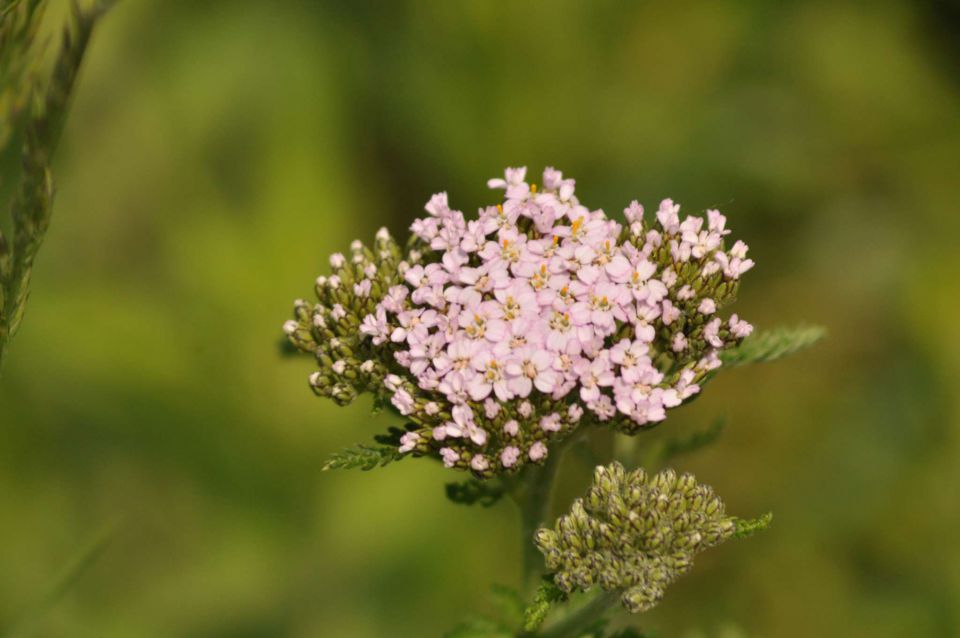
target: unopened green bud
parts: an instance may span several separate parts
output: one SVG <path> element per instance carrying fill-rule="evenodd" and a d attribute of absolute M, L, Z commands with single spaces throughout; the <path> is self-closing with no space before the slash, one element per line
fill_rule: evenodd
<path fill-rule="evenodd" d="M 670 583 L 691 568 L 696 554 L 737 534 L 739 530 L 736 520 L 725 516 L 722 503 L 708 486 L 698 484 L 692 475 L 666 470 L 651 477 L 641 470 L 628 473 L 618 464 L 596 468 L 593 485 L 584 499 L 577 499 L 569 514 L 557 520 L 554 530 L 540 529 L 534 540 L 544 554 L 548 567 L 553 570 L 555 584 L 566 592 L 587 589 L 596 582 L 607 591 L 623 591 L 622 603 L 632 612 L 646 611 L 657 603 Z M 761 523 L 747 522 L 741 526 L 745 534 L 760 527 Z"/>

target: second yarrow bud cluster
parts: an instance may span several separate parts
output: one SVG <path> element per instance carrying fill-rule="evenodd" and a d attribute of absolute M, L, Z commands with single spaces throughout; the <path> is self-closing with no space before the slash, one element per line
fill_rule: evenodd
<path fill-rule="evenodd" d="M 743 528 L 757 529 L 770 521 L 748 522 L 726 515 L 723 503 L 710 487 L 699 483 L 689 474 L 679 475 L 671 469 L 649 476 L 642 468 L 628 472 L 618 463 L 596 468 L 593 485 L 585 497 L 576 501 L 568 514 L 560 518 L 552 529 L 539 529 L 534 540 L 543 554 L 554 583 L 564 592 L 585 591 L 596 585 L 609 592 L 620 592 L 623 606 L 634 613 L 648 610 L 659 602 L 667 586 L 692 567 L 695 555 L 734 536 Z"/>

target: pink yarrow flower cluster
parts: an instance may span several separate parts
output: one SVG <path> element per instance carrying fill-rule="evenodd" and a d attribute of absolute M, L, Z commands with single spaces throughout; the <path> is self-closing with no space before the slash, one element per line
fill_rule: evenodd
<path fill-rule="evenodd" d="M 727 231 L 723 215 L 709 210 L 706 222 L 700 217 L 679 218 L 679 206 L 665 199 L 656 214 L 661 230 L 638 228 L 643 209 L 635 203 L 625 211 L 630 228 L 580 204 L 574 194 L 574 181 L 549 168 L 543 174 L 542 191 L 526 183 L 526 168 L 508 169 L 503 179 L 490 179 L 489 187 L 506 191 L 504 203 L 481 209 L 476 219 L 467 220 L 463 213 L 450 207 L 446 193 L 435 194 L 426 206 L 429 215 L 414 222 L 411 230 L 433 256 L 404 269 L 404 282 L 392 289 L 376 314 L 367 317 L 362 330 L 373 339 L 397 343 L 396 360 L 410 372 L 418 388 L 442 394 L 461 416 L 455 427 L 442 426 L 440 439 L 481 431 L 467 403 L 494 400 L 503 404 L 537 395 L 555 402 L 567 399 L 585 408 L 600 422 L 621 415 L 637 426 L 664 420 L 667 411 L 698 391 L 697 376 L 720 365 L 716 350 L 724 345 L 719 317 L 708 321 L 702 334 L 710 346 L 691 366 L 670 377 L 654 364 L 656 327 L 680 320 L 680 312 L 670 295 L 680 279 L 674 267 L 709 257 L 700 272 L 703 277 L 718 273 L 733 281 L 752 266 L 740 241 L 729 253 L 719 250 Z M 699 296 L 689 284 L 674 291 L 674 298 L 698 297 L 697 313 L 706 318 L 717 312 L 716 300 Z M 674 262 L 664 270 L 650 255 L 666 245 Z M 401 413 L 414 409 L 402 387 L 393 396 Z M 681 333 L 669 345 L 677 353 L 689 347 L 689 339 Z M 749 325 L 735 318 L 730 325 L 741 337 L 749 333 Z M 546 431 L 559 431 L 559 413 L 551 413 Z M 416 437 L 409 436 L 403 449 L 413 450 Z M 475 443 L 486 439 L 470 434 Z"/>
<path fill-rule="evenodd" d="M 637 201 L 625 208 L 625 225 L 579 203 L 574 182 L 550 167 L 544 171 L 540 188 L 526 181 L 526 168 L 516 168 L 487 184 L 503 193 L 502 203 L 482 208 L 472 220 L 451 207 L 446 193 L 435 194 L 425 206 L 428 215 L 412 223 L 413 242 L 402 260 L 384 265 L 360 259 L 344 277 L 353 278 L 352 290 L 322 293 L 342 303 L 322 304 L 312 312 L 314 325 L 319 314 L 327 332 L 312 331 L 306 347 L 324 350 L 324 334 L 347 335 L 351 326 L 360 336 L 355 348 L 369 353 L 366 374 L 360 364 L 343 363 L 347 370 L 357 369 L 365 387 L 381 393 L 412 423 L 399 441 L 400 452 L 435 455 L 446 464 L 484 476 L 545 459 L 551 443 L 584 422 L 606 423 L 630 433 L 666 418 L 667 411 L 698 392 L 704 380 L 721 364 L 719 353 L 751 333 L 752 326 L 735 315 L 723 320 L 719 311 L 735 297 L 740 276 L 754 266 L 742 241 L 726 249 L 726 218 L 716 210 L 681 219 L 678 204 L 664 199 L 649 222 Z M 346 383 L 331 365 L 313 386 L 334 392 Z M 302 336 L 303 324 L 295 324 L 287 333 Z M 344 324 L 344 330 L 330 332 L 330 322 Z M 333 268 L 349 268 L 340 257 Z"/>

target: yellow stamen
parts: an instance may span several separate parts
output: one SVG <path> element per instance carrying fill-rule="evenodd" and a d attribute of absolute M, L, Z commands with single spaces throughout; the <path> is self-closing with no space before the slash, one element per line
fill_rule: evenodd
<path fill-rule="evenodd" d="M 502 214 L 503 212 L 503 208 L 501 204 L 497 204 L 496 207 L 499 213 Z"/>
<path fill-rule="evenodd" d="M 572 232 L 577 233 L 579 229 L 583 222 L 583 217 L 582 217 L 575 220 L 573 221 L 572 226 Z"/>
<path fill-rule="evenodd" d="M 531 183 L 530 189 L 531 193 L 535 194 L 537 191 L 537 186 L 534 182 L 532 185 Z"/>

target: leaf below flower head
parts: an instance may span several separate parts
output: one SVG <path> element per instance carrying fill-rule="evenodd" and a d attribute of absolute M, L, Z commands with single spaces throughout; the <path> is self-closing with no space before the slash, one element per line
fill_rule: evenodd
<path fill-rule="evenodd" d="M 354 469 L 358 468 L 364 471 L 368 471 L 380 466 L 384 466 L 400 458 L 396 448 L 359 444 L 353 447 L 342 450 L 331 455 L 322 467 L 323 471 L 338 469 Z"/>
<path fill-rule="evenodd" d="M 757 363 L 769 362 L 792 355 L 813 345 L 822 339 L 826 334 L 826 330 L 820 326 L 801 326 L 793 328 L 782 327 L 754 334 L 747 338 L 738 346 L 725 351 L 720 354 L 724 367 L 731 367 Z"/>

